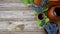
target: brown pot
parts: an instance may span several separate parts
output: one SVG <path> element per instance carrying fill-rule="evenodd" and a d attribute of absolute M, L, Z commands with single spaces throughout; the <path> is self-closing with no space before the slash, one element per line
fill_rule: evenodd
<path fill-rule="evenodd" d="M 58 0 L 49 0 L 52 1 L 60 1 Z"/>
<path fill-rule="evenodd" d="M 34 4 L 37 5 L 39 5 L 41 2 L 41 0 L 34 0 Z"/>
<path fill-rule="evenodd" d="M 46 6 L 48 6 L 50 8 L 52 6 L 58 5 L 59 6 L 60 5 L 60 1 L 51 1 L 47 3 Z"/>
<path fill-rule="evenodd" d="M 48 10 L 48 17 L 49 17 L 51 22 L 55 22 L 59 20 L 60 18 L 60 16 L 55 15 L 54 11 L 55 12 L 54 10 L 57 8 L 59 8 L 60 10 L 60 6 L 54 6 L 52 7 Z"/>

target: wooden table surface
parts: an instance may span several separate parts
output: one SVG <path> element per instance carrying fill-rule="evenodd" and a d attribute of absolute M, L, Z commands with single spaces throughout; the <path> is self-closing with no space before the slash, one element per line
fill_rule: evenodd
<path fill-rule="evenodd" d="M 0 34 L 45 34 L 45 33 L 44 29 L 39 29 L 37 26 L 35 20 L 36 22 L 36 16 L 34 16 L 34 9 L 33 11 L 30 7 L 24 6 L 21 2 L 21 0 L 0 0 L 0 23 L 2 23 L 2 24 L 6 22 L 10 22 L 13 21 L 13 23 L 16 22 L 20 22 L 21 20 L 22 24 L 24 22 L 25 23 L 29 23 L 33 25 L 30 26 L 30 29 L 29 27 L 23 30 L 15 31 L 10 31 L 4 30 L 0 30 Z M 32 24 L 33 22 L 35 24 Z"/>

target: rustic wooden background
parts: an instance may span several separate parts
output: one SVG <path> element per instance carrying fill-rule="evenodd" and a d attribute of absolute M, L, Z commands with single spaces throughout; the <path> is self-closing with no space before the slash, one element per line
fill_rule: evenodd
<path fill-rule="evenodd" d="M 21 0 L 0 0 L 0 23 L 2 23 L 2 24 L 6 22 L 8 22 L 8 23 L 12 21 L 14 23 L 14 22 L 22 22 L 22 23 L 28 23 L 28 26 L 29 24 L 32 24 L 32 25 L 26 28 L 24 30 L 19 30 L 19 31 L 7 31 L 7 30 L 0 30 L 0 34 L 45 34 L 45 31 L 43 29 L 40 29 L 37 27 L 37 25 L 36 25 L 36 16 L 34 16 L 34 10 L 32 10 L 30 7 L 25 6 L 21 3 Z M 32 23 L 33 23 L 33 24 Z"/>

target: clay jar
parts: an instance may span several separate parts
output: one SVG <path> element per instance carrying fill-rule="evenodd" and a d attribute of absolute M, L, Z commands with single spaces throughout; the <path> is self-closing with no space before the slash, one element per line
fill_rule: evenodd
<path fill-rule="evenodd" d="M 41 0 L 34 0 L 34 4 L 37 5 L 39 5 L 41 2 Z"/>
<path fill-rule="evenodd" d="M 48 17 L 49 17 L 51 22 L 57 22 L 60 18 L 60 6 L 52 6 L 48 11 Z"/>
<path fill-rule="evenodd" d="M 43 13 L 39 13 L 37 18 L 40 20 L 44 20 L 45 14 Z"/>

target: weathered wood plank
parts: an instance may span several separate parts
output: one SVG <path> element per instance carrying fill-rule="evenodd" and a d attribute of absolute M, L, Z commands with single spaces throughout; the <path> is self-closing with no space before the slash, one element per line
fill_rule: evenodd
<path fill-rule="evenodd" d="M 0 26 L 2 23 L 6 29 L 5 25 L 6 26 L 7 25 L 7 26 L 11 27 L 12 26 L 13 28 L 13 25 L 10 25 L 10 26 L 7 24 L 12 24 L 11 23 L 16 25 L 17 24 L 21 24 L 19 25 L 24 24 L 24 29 L 23 30 L 19 30 L 13 31 L 14 30 L 8 31 L 8 30 L 3 28 L 2 30 L 0 27 L 0 34 L 45 34 L 45 33 L 44 29 L 40 29 L 37 27 L 36 20 L 36 16 L 34 16 L 34 10 L 33 10 L 29 7 L 26 6 L 21 3 L 21 0 L 0 0 Z"/>

